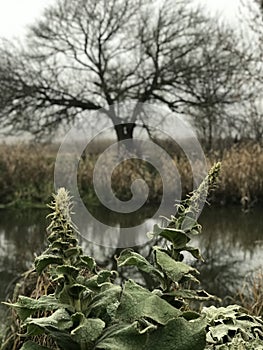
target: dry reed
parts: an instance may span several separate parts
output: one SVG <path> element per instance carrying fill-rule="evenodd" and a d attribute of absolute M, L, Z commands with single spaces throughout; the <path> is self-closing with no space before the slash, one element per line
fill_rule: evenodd
<path fill-rule="evenodd" d="M 53 172 L 56 154 L 55 148 L 48 145 L 27 144 L 10 145 L 2 144 L 0 148 L 0 205 L 23 203 L 46 203 L 53 191 Z M 246 143 L 231 147 L 222 151 L 211 151 L 207 157 L 209 165 L 217 161 L 222 161 L 221 181 L 220 185 L 214 194 L 212 200 L 221 204 L 230 203 L 241 203 L 244 209 L 248 209 L 256 202 L 263 201 L 263 150 L 261 145 L 253 143 Z M 113 191 L 119 199 L 128 200 L 131 196 L 130 185 L 136 178 L 144 179 L 149 188 L 149 202 L 160 202 L 163 192 L 163 179 L 168 184 L 175 174 L 171 172 L 166 173 L 166 178 L 162 179 L 154 167 L 144 161 L 137 159 L 130 159 L 120 164 L 115 168 L 111 179 Z M 93 169 L 99 155 L 95 153 L 85 155 L 79 164 L 78 177 L 78 183 L 81 196 L 88 201 L 95 198 L 93 183 Z M 173 157 L 181 178 L 182 195 L 191 191 L 193 187 L 192 170 L 186 157 L 174 150 Z M 108 157 L 101 174 L 100 185 L 103 187 L 112 159 Z M 200 174 L 203 169 L 200 165 Z"/>
<path fill-rule="evenodd" d="M 261 269 L 247 275 L 244 279 L 242 288 L 238 290 L 238 291 L 234 299 L 235 302 L 239 304 L 246 309 L 247 309 L 250 314 L 258 316 L 263 316 L 263 270 Z"/>

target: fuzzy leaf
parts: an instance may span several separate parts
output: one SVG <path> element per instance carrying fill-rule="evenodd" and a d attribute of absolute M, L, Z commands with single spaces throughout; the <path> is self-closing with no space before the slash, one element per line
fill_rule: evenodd
<path fill-rule="evenodd" d="M 99 286 L 106 282 L 110 282 L 111 277 L 112 278 L 115 278 L 117 274 L 117 272 L 116 271 L 102 270 L 98 273 L 97 280 L 97 282 Z"/>
<path fill-rule="evenodd" d="M 122 290 L 120 286 L 112 285 L 111 287 L 99 293 L 94 297 L 91 305 L 90 306 L 90 315 L 97 318 L 98 317 L 100 318 L 107 323 L 113 320 L 115 316 L 120 303 L 121 302 L 119 302 Z"/>
<path fill-rule="evenodd" d="M 82 251 L 80 247 L 78 245 L 77 247 L 73 247 L 68 249 L 64 251 L 63 252 L 65 257 L 67 258 L 74 257 L 74 256 L 77 257 L 80 253 L 81 255 Z"/>
<path fill-rule="evenodd" d="M 25 322 L 26 325 L 31 326 L 33 325 L 42 328 L 54 328 L 58 330 L 66 330 L 70 329 L 73 325 L 73 323 L 68 312 L 64 309 L 57 309 L 51 316 L 38 318 L 28 318 Z"/>
<path fill-rule="evenodd" d="M 118 267 L 129 266 L 135 266 L 140 270 L 144 272 L 148 273 L 154 276 L 158 276 L 159 278 L 163 279 L 163 274 L 148 262 L 144 257 L 137 253 L 130 250 L 124 250 L 117 259 Z"/>
<path fill-rule="evenodd" d="M 17 302 L 12 304 L 7 303 L 3 303 L 5 304 L 15 309 L 16 309 L 17 312 L 22 321 L 23 321 L 31 315 L 36 311 L 41 310 L 56 310 L 60 308 L 65 308 L 67 305 L 61 303 L 52 295 L 48 295 L 50 296 L 43 296 L 38 299 L 35 299 L 24 296 L 19 296 L 18 300 Z"/>
<path fill-rule="evenodd" d="M 187 251 L 192 255 L 192 256 L 198 260 L 202 260 L 203 262 L 203 258 L 202 257 L 199 249 L 194 247 L 188 246 L 187 246 L 182 250 Z"/>
<path fill-rule="evenodd" d="M 181 249 L 185 247 L 190 240 L 190 238 L 181 230 L 170 228 L 169 227 L 165 229 L 158 235 L 168 240 L 173 243 L 175 249 Z"/>
<path fill-rule="evenodd" d="M 195 226 L 197 226 L 198 225 L 196 219 L 195 219 L 188 215 L 187 214 L 184 218 L 183 222 L 182 223 L 181 227 L 183 231 L 188 232 L 195 228 Z"/>
<path fill-rule="evenodd" d="M 72 338 L 72 335 L 67 331 L 62 331 L 54 329 L 49 329 L 48 332 L 56 342 L 58 344 L 59 348 L 59 349 L 68 350 L 80 350 L 80 348 L 79 344 L 75 342 Z"/>
<path fill-rule="evenodd" d="M 107 350 L 133 350 L 146 349 L 145 345 L 147 341 L 147 334 L 140 334 L 138 321 L 131 324 L 125 324 L 112 327 L 107 330 L 101 339 L 97 344 L 96 349 Z"/>
<path fill-rule="evenodd" d="M 61 265 L 56 268 L 56 273 L 65 275 L 71 278 L 76 279 L 79 273 L 79 270 L 76 268 L 72 266 L 68 265 Z"/>
<path fill-rule="evenodd" d="M 153 330 L 152 326 L 149 332 L 140 331 L 139 322 L 135 322 L 130 325 L 116 326 L 111 330 L 108 330 L 103 336 L 101 341 L 99 341 L 96 348 L 106 350 L 117 350 L 121 349 L 126 350 L 136 350 L 140 349 L 147 350 L 192 350 L 190 349 L 199 350 L 203 350 L 205 347 L 205 327 L 206 323 L 202 320 L 198 320 L 193 322 L 189 322 L 181 318 L 172 319 L 164 326 L 159 326 L 157 330 Z"/>
<path fill-rule="evenodd" d="M 90 271 L 94 271 L 92 270 L 96 267 L 96 263 L 94 259 L 94 258 L 87 256 L 80 256 L 80 261 L 77 266 L 88 268 Z"/>
<path fill-rule="evenodd" d="M 198 275 L 198 271 L 192 267 L 182 262 L 175 261 L 175 260 L 170 257 L 167 253 L 163 252 L 157 247 L 155 247 L 156 261 L 157 263 L 165 274 L 174 282 L 180 282 L 180 280 L 184 277 L 186 277 L 192 279 L 196 281 L 195 277 L 191 275 L 193 274 L 191 273 L 197 273 Z"/>
<path fill-rule="evenodd" d="M 100 319 L 87 318 L 83 318 L 81 324 L 72 331 L 71 332 L 72 339 L 77 343 L 81 345 L 81 348 L 86 345 L 86 346 L 90 345 L 90 343 L 94 342 L 102 333 L 105 327 L 105 323 Z"/>
<path fill-rule="evenodd" d="M 80 298 L 80 294 L 85 290 L 90 293 L 92 292 L 86 287 L 81 284 L 73 284 L 75 285 L 71 285 L 68 289 L 69 293 L 69 295 L 75 299 L 79 299 Z"/>
<path fill-rule="evenodd" d="M 191 300 L 205 301 L 212 300 L 220 300 L 215 296 L 211 295 L 205 291 L 203 290 L 195 290 L 183 289 L 179 289 L 168 293 L 164 293 L 164 295 L 175 296 L 173 297 Z"/>
<path fill-rule="evenodd" d="M 196 350 L 204 350 L 206 343 L 206 337 L 205 328 L 206 324 L 204 320 L 200 319 L 195 321 L 189 322 L 182 318 L 178 318 L 170 320 L 165 327 L 159 326 L 157 330 L 150 334 L 149 338 L 149 342 L 145 350 L 189 350 L 193 349 Z"/>
<path fill-rule="evenodd" d="M 36 270 L 38 274 L 41 274 L 42 272 L 47 266 L 52 264 L 61 265 L 63 264 L 63 260 L 62 258 L 55 255 L 41 255 L 35 259 L 35 264 Z"/>
<path fill-rule="evenodd" d="M 231 345 L 233 340 L 238 339 L 242 340 L 242 343 L 246 345 L 251 342 L 259 338 L 263 341 L 263 322 L 261 318 L 253 316 L 246 314 L 240 306 L 236 305 L 228 305 L 230 306 L 217 308 L 213 306 L 207 308 L 203 308 L 202 312 L 206 317 L 207 321 L 209 324 L 207 334 L 207 343 L 214 344 L 222 344 L 222 343 Z"/>
<path fill-rule="evenodd" d="M 142 287 L 137 284 L 134 281 L 130 280 L 125 283 L 123 292 L 121 296 L 120 305 L 117 311 L 116 318 L 128 323 L 144 318 L 151 319 L 160 324 L 166 324 L 170 319 L 175 318 L 182 314 L 182 312 L 172 306 L 167 302 L 159 297 L 158 295 L 154 294 Z"/>

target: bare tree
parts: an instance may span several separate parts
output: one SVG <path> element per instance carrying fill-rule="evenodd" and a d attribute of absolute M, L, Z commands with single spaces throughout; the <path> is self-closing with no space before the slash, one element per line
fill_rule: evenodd
<path fill-rule="evenodd" d="M 242 137 L 256 140 L 258 142 L 262 142 L 263 132 L 263 116 L 262 95 L 263 73 L 263 63 L 262 59 L 263 51 L 263 1 L 259 0 L 250 1 L 246 0 L 241 0 L 242 5 L 241 12 L 240 10 L 241 23 L 243 27 L 242 33 L 243 37 L 243 41 L 247 41 L 247 49 L 251 52 L 251 56 L 248 74 L 250 77 L 250 88 L 252 81 L 253 85 L 250 98 L 246 101 L 242 101 L 242 105 L 237 114 L 235 126 L 240 138 Z"/>
<path fill-rule="evenodd" d="M 181 0 L 174 1 L 108 0 L 59 0 L 55 5 L 46 10 L 41 20 L 31 28 L 24 48 L 4 44 L 1 49 L 0 85 L 1 97 L 0 121 L 4 127 L 10 127 L 14 130 L 29 130 L 34 134 L 49 133 L 60 125 L 73 123 L 79 115 L 88 111 L 101 109 L 114 126 L 118 139 L 132 138 L 134 129 L 138 125 L 150 123 L 136 104 L 132 112 L 120 115 L 114 105 L 125 101 L 146 102 L 157 102 L 179 112 L 188 112 L 190 107 L 195 110 L 210 110 L 234 103 L 241 98 L 237 93 L 244 81 L 242 71 L 246 60 L 233 40 L 233 33 L 223 27 L 221 31 L 214 20 L 205 17 L 202 11 L 191 3 Z"/>
<path fill-rule="evenodd" d="M 263 143 L 263 105 L 262 100 L 258 96 L 256 100 L 252 100 L 244 104 L 241 112 L 238 117 L 241 127 L 240 134 L 247 139 L 252 139 L 259 143 Z"/>
<path fill-rule="evenodd" d="M 225 136 L 229 136 L 229 128 L 232 129 L 234 125 L 233 120 L 236 114 L 234 110 L 239 109 L 244 100 L 249 100 L 254 91 L 251 85 L 250 67 L 252 63 L 252 55 L 245 47 L 242 42 L 241 37 L 235 34 L 231 28 L 226 27 L 221 31 L 219 30 L 213 41 L 206 46 L 202 48 L 202 64 L 199 68 L 198 73 L 191 82 L 192 86 L 187 85 L 192 95 L 197 103 L 193 104 L 188 108 L 189 114 L 193 116 L 194 123 L 206 144 L 208 149 L 212 148 L 214 136 L 218 138 Z"/>

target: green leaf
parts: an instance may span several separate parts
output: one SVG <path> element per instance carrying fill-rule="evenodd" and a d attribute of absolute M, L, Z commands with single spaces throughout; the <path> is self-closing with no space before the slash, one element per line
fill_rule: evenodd
<path fill-rule="evenodd" d="M 73 340 L 77 343 L 81 345 L 81 350 L 84 345 L 88 346 L 89 345 L 97 339 L 102 333 L 105 327 L 105 323 L 100 319 L 95 319 L 89 318 L 87 319 L 84 317 L 78 327 L 71 331 L 71 335 Z"/>
<path fill-rule="evenodd" d="M 236 319 L 238 312 L 241 312 L 241 307 L 237 305 L 230 305 L 227 307 L 220 307 L 218 308 L 214 306 L 206 307 L 203 308 L 202 313 L 205 314 L 206 317 L 209 322 L 209 323 L 213 323 L 216 319 L 218 322 L 218 320 L 222 321 L 226 319 Z"/>
<path fill-rule="evenodd" d="M 79 262 L 75 265 L 78 267 L 82 267 L 86 268 L 91 271 L 93 271 L 96 266 L 96 262 L 95 262 L 94 258 L 87 256 L 80 256 Z"/>
<path fill-rule="evenodd" d="M 175 249 L 181 249 L 185 247 L 190 240 L 190 238 L 181 230 L 171 228 L 167 227 L 169 228 L 164 229 L 159 235 L 164 238 L 168 240 L 173 243 Z"/>
<path fill-rule="evenodd" d="M 61 265 L 63 264 L 63 260 L 62 258 L 55 255 L 41 255 L 35 259 L 35 264 L 36 270 L 38 274 L 41 274 L 42 272 L 47 266 L 52 264 Z"/>
<path fill-rule="evenodd" d="M 46 333 L 46 330 L 42 327 L 40 327 L 34 324 L 29 324 L 31 325 L 27 325 L 27 331 L 25 335 L 27 337 L 37 336 L 42 335 Z"/>
<path fill-rule="evenodd" d="M 172 306 L 167 302 L 159 297 L 158 295 L 154 294 L 142 287 L 137 284 L 134 281 L 130 280 L 125 283 L 122 295 L 121 294 L 120 306 L 117 311 L 116 318 L 128 323 L 145 318 L 151 319 L 160 324 L 166 324 L 170 319 L 175 318 L 182 314 L 182 312 Z"/>
<path fill-rule="evenodd" d="M 205 291 L 203 290 L 195 290 L 183 289 L 179 289 L 168 293 L 164 293 L 164 295 L 174 296 L 175 298 L 193 300 L 204 301 L 215 300 L 220 301 L 220 299 L 215 296 L 211 295 Z"/>
<path fill-rule="evenodd" d="M 116 271 L 102 270 L 98 273 L 97 280 L 98 286 L 99 286 L 106 282 L 110 282 L 111 277 L 112 278 L 115 278 L 117 274 L 117 272 Z"/>
<path fill-rule="evenodd" d="M 196 227 L 194 226 L 197 226 L 198 225 L 196 219 L 195 219 L 188 215 L 187 214 L 184 218 L 183 223 L 182 221 L 181 229 L 186 232 L 190 231 Z"/>
<path fill-rule="evenodd" d="M 85 290 L 90 294 L 91 292 L 88 288 L 81 284 L 75 284 L 73 285 L 68 287 L 68 289 L 69 295 L 75 299 L 79 299 L 80 298 L 80 294 Z"/>
<path fill-rule="evenodd" d="M 151 333 L 149 337 L 149 341 L 145 350 L 199 350 L 204 350 L 206 343 L 206 335 L 205 330 L 206 322 L 202 319 L 199 318 L 198 320 L 189 322 L 182 318 L 178 318 L 170 320 L 164 327 L 159 326 L 157 330 Z"/>
<path fill-rule="evenodd" d="M 32 341 L 27 341 L 27 342 L 23 344 L 23 346 L 19 349 L 22 350 L 52 350 L 52 349 L 42 346 L 39 345 Z"/>
<path fill-rule="evenodd" d="M 147 334 L 141 334 L 139 330 L 139 325 L 138 321 L 128 325 L 127 324 L 115 326 L 108 328 L 99 341 L 97 342 L 96 349 L 107 350 L 146 350 L 145 346 L 147 341 Z M 157 349 L 159 350 L 163 348 Z"/>
<path fill-rule="evenodd" d="M 199 249 L 194 247 L 189 246 L 185 246 L 187 247 L 183 247 L 185 248 L 181 250 L 187 251 L 195 258 L 199 260 L 203 261 L 203 258 L 202 257 Z"/>
<path fill-rule="evenodd" d="M 82 253 L 82 249 L 78 246 L 77 247 L 73 247 L 63 251 L 64 255 L 66 258 L 70 258 L 75 256 L 76 257 L 80 254 Z"/>
<path fill-rule="evenodd" d="M 79 270 L 76 268 L 70 265 L 61 265 L 56 268 L 56 273 L 58 274 L 62 274 L 68 276 L 71 280 L 71 278 L 76 279 L 79 273 Z"/>
<path fill-rule="evenodd" d="M 118 267 L 129 266 L 135 266 L 140 270 L 144 272 L 148 273 L 154 276 L 158 276 L 162 281 L 163 277 L 163 274 L 148 262 L 144 257 L 137 253 L 127 249 L 123 251 L 117 259 Z"/>
<path fill-rule="evenodd" d="M 55 329 L 49 329 L 49 333 L 56 342 L 58 345 L 60 349 L 67 350 L 80 350 L 80 348 L 79 344 L 75 342 L 72 338 L 72 335 L 67 332 L 69 331 L 59 331 Z"/>
<path fill-rule="evenodd" d="M 38 299 L 35 299 L 24 296 L 19 296 L 18 300 L 16 303 L 12 304 L 4 303 L 5 304 L 15 309 L 16 309 L 17 312 L 22 321 L 23 321 L 31 315 L 36 311 L 41 310 L 56 310 L 60 308 L 64 308 L 68 305 L 60 303 L 53 295 L 48 295 L 50 296 L 43 296 Z"/>
<path fill-rule="evenodd" d="M 157 224 L 154 224 L 153 227 L 153 232 L 154 236 L 158 236 L 163 230 L 164 228 Z"/>
<path fill-rule="evenodd" d="M 49 329 L 50 327 L 59 330 L 66 330 L 70 329 L 73 325 L 73 323 L 69 314 L 65 309 L 57 309 L 51 316 L 38 318 L 28 318 L 25 322 L 26 326 L 31 326 L 33 325 L 42 328 Z"/>
<path fill-rule="evenodd" d="M 66 305 L 67 305 L 67 309 L 71 307 L 74 309 L 74 301 L 69 294 L 69 290 L 70 286 L 64 283 L 62 283 L 57 286 L 55 294 L 57 299 L 61 301 L 60 302 Z"/>
<path fill-rule="evenodd" d="M 137 349 L 146 350 L 203 350 L 206 344 L 205 331 L 206 323 L 201 318 L 193 322 L 189 322 L 181 318 L 172 319 L 164 326 L 159 326 L 156 331 L 151 328 L 149 332 L 141 332 L 139 322 L 135 322 L 130 325 L 119 325 L 108 329 L 98 342 L 96 348 L 97 349 L 110 350 L 139 350 Z"/>
<path fill-rule="evenodd" d="M 115 316 L 120 303 L 121 302 L 119 302 L 122 290 L 120 286 L 112 285 L 110 287 L 103 291 L 98 293 L 93 299 L 92 303 L 89 307 L 90 311 L 90 315 L 93 317 L 100 318 L 107 323 L 108 323 L 113 320 Z"/>
<path fill-rule="evenodd" d="M 227 324 L 221 323 L 223 324 L 219 324 L 215 327 L 211 327 L 210 329 L 210 333 L 213 339 L 214 339 L 218 341 L 222 339 L 223 339 L 223 337 L 227 336 L 229 331 L 235 331 L 235 333 L 238 329 L 238 326 L 236 326 L 229 324 L 225 325 Z"/>
<path fill-rule="evenodd" d="M 198 271 L 192 267 L 182 262 L 175 261 L 175 260 L 170 257 L 167 253 L 161 251 L 158 247 L 154 247 L 154 249 L 156 256 L 156 261 L 157 263 L 165 274 L 174 282 L 180 282 L 180 280 L 184 277 L 190 278 L 196 281 L 196 278 L 191 274 L 194 273 L 198 274 Z"/>
<path fill-rule="evenodd" d="M 259 317 L 252 316 L 245 313 L 240 306 L 236 305 L 230 305 L 227 307 L 223 307 L 217 308 L 213 306 L 207 308 L 203 308 L 202 312 L 206 317 L 207 321 L 209 324 L 207 332 L 207 343 L 210 344 L 218 344 L 218 345 L 223 343 L 229 345 L 232 350 L 231 345 L 235 338 L 236 342 L 238 339 L 247 346 L 243 349 L 248 349 L 247 344 L 255 340 L 260 337 L 262 342 L 263 336 L 263 320 Z"/>
<path fill-rule="evenodd" d="M 61 241 L 57 240 L 53 242 L 52 243 L 49 247 L 48 250 L 51 251 L 54 249 L 57 250 L 57 249 L 62 250 L 64 250 L 68 248 L 69 246 L 69 242 L 66 241 L 66 242 Z"/>

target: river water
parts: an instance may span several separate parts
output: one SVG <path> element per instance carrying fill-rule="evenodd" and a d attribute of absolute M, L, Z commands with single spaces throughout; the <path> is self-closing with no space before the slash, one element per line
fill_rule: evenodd
<path fill-rule="evenodd" d="M 196 265 L 200 272 L 201 285 L 210 293 L 222 298 L 235 293 L 237 288 L 241 286 L 244 276 L 252 271 L 263 268 L 263 224 L 262 207 L 254 208 L 250 213 L 243 213 L 239 207 L 208 207 L 203 212 L 200 218 L 200 222 L 203 227 L 203 232 L 191 244 L 200 248 L 205 261 Z M 46 243 L 47 210 L 0 210 L 0 299 L 4 300 L 11 291 L 13 285 L 20 273 L 31 267 L 35 255 L 42 251 Z M 138 236 L 144 237 L 144 232 L 148 232 L 155 220 L 148 218 L 152 216 L 153 208 L 146 208 L 141 214 L 131 215 L 126 214 L 121 216 L 110 213 L 101 208 L 93 208 L 93 215 L 113 226 L 112 230 L 116 230 L 123 226 L 135 225 L 138 221 L 145 230 L 140 229 Z M 80 237 L 81 243 L 86 254 L 94 256 L 102 267 L 116 268 L 114 256 L 120 250 L 91 243 Z M 146 242 L 138 251 L 145 255 L 149 253 L 149 246 Z M 97 237 L 94 226 L 87 227 L 90 237 Z"/>

